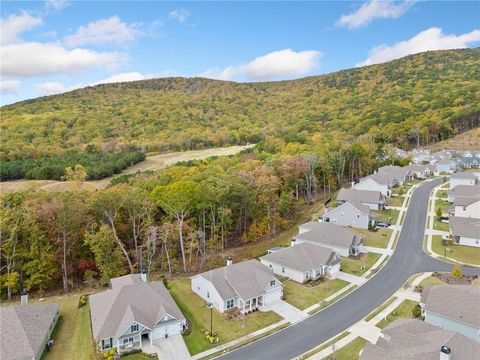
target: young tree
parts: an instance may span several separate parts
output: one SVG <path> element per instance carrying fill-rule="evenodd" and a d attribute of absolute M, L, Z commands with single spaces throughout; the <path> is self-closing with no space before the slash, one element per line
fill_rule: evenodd
<path fill-rule="evenodd" d="M 68 166 L 65 170 L 65 174 L 62 178 L 66 181 L 73 182 L 81 182 L 86 180 L 88 176 L 88 174 L 86 170 L 82 165 L 78 164 L 76 164 L 73 168 Z"/>
<path fill-rule="evenodd" d="M 462 275 L 462 271 L 460 265 L 454 265 L 454 266 L 451 273 L 454 278 L 455 278 L 457 282 L 458 280 Z"/>
<path fill-rule="evenodd" d="M 439 220 L 440 220 L 442 216 L 442 211 L 441 207 L 437 207 L 436 211 L 436 215 L 438 219 Z"/>
<path fill-rule="evenodd" d="M 305 153 L 302 157 L 305 161 L 307 165 L 306 173 L 304 173 L 305 179 L 305 195 L 307 202 L 311 203 L 313 200 L 313 194 L 316 183 L 316 179 L 315 172 L 320 163 L 320 159 L 318 155 L 314 153 Z"/>

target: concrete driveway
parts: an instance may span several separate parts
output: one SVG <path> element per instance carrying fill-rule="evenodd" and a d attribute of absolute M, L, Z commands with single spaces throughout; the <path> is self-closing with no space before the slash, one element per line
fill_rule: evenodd
<path fill-rule="evenodd" d="M 190 359 L 190 355 L 183 340 L 182 334 L 170 336 L 166 339 L 162 339 L 154 340 L 152 345 L 143 346 L 143 352 L 151 354 L 156 353 L 159 359 L 166 360 L 183 360 Z"/>
<path fill-rule="evenodd" d="M 281 300 L 278 300 L 262 307 L 262 311 L 272 311 L 276 313 L 292 323 L 294 323 L 309 315 L 305 313 L 285 301 Z"/>

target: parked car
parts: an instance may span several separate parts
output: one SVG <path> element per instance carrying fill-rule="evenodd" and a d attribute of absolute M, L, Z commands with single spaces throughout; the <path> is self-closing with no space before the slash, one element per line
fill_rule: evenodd
<path fill-rule="evenodd" d="M 382 221 L 376 222 L 376 226 L 379 227 L 387 227 L 391 226 L 391 221 L 389 220 L 384 220 L 386 221 Z"/>

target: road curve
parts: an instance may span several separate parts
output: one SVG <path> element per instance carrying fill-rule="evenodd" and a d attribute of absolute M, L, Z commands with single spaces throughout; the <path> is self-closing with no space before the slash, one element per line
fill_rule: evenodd
<path fill-rule="evenodd" d="M 419 272 L 440 271 L 451 271 L 452 265 L 430 257 L 423 250 L 424 231 L 426 222 L 429 195 L 433 188 L 441 183 L 441 179 L 426 182 L 421 185 L 413 192 L 395 251 L 393 255 L 381 270 L 366 283 L 337 302 L 305 320 L 269 336 L 219 357 L 224 360 L 271 359 L 277 360 L 294 358 L 342 332 L 363 318 L 393 295 L 407 280 L 410 276 Z M 480 274 L 480 269 L 471 267 L 463 267 L 463 272 L 469 274 Z"/>

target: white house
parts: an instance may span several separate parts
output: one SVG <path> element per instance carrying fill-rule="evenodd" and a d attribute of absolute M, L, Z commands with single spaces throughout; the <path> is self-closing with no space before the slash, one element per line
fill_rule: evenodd
<path fill-rule="evenodd" d="M 361 190 L 376 191 L 380 192 L 383 196 L 387 197 L 391 195 L 392 189 L 394 185 L 394 181 L 393 177 L 383 172 L 377 172 L 377 173 L 370 175 L 359 180 L 359 182 L 351 185 L 353 189 Z"/>
<path fill-rule="evenodd" d="M 383 173 L 387 175 L 392 181 L 392 186 L 402 185 L 404 181 L 411 179 L 412 175 L 410 169 L 407 167 L 403 167 L 397 166 L 390 165 L 386 166 L 383 166 L 378 169 L 378 173 Z"/>
<path fill-rule="evenodd" d="M 245 313 L 255 310 L 282 298 L 283 292 L 283 285 L 274 275 L 271 269 L 256 260 L 247 260 L 233 265 L 231 258 L 227 259 L 227 266 L 208 271 L 191 277 L 191 286 L 192 290 L 208 303 L 210 303 L 221 313 L 234 307 L 238 308 Z"/>
<path fill-rule="evenodd" d="M 300 283 L 304 283 L 308 281 L 315 280 L 323 276 L 334 274 L 340 270 L 341 257 L 332 250 L 328 248 L 308 243 L 302 243 L 267 255 L 260 258 L 261 263 L 270 268 L 275 274 Z"/>
<path fill-rule="evenodd" d="M 323 217 L 323 222 L 327 222 L 333 223 L 344 226 L 366 229 L 370 226 L 374 226 L 375 221 L 373 216 L 370 212 L 370 208 L 356 201 L 352 200 L 348 202 L 345 202 L 341 205 L 335 208 L 327 209 Z"/>
<path fill-rule="evenodd" d="M 459 217 L 463 217 L 480 218 L 480 192 L 469 197 L 457 196 L 453 202 L 454 208 L 454 216 Z"/>
<path fill-rule="evenodd" d="M 423 309 L 426 323 L 440 328 L 445 330 L 454 331 L 467 337 L 477 342 L 480 342 L 480 286 L 472 285 L 443 285 L 437 286 L 426 287 L 422 293 L 420 304 Z"/>
<path fill-rule="evenodd" d="M 341 256 L 347 257 L 351 255 L 356 255 L 367 252 L 364 246 L 363 238 L 359 235 L 339 225 L 331 223 L 322 223 L 312 221 L 299 226 L 299 234 L 292 238 L 292 245 L 295 245 L 303 243 L 309 243 L 326 247 L 331 249 Z"/>
<path fill-rule="evenodd" d="M 410 173 L 413 178 L 420 179 L 425 179 L 432 175 L 431 164 L 424 165 L 420 164 L 412 164 L 408 166 Z"/>
<path fill-rule="evenodd" d="M 480 159 L 472 156 L 473 157 L 461 157 L 456 159 L 456 160 L 460 167 L 464 168 L 465 169 L 470 169 L 479 168 L 480 166 Z"/>
<path fill-rule="evenodd" d="M 452 189 L 459 185 L 468 185 L 472 186 L 476 184 L 478 181 L 478 177 L 472 173 L 470 172 L 458 172 L 460 173 L 455 173 L 450 176 L 450 189 Z"/>
<path fill-rule="evenodd" d="M 476 218 L 460 217 L 454 216 L 449 218 L 449 225 L 450 233 L 455 242 L 460 245 L 475 247 L 480 247 L 480 219 Z"/>
<path fill-rule="evenodd" d="M 386 197 L 379 191 L 360 190 L 354 189 L 349 189 L 341 188 L 337 196 L 337 201 L 342 204 L 346 202 L 358 202 L 368 207 L 373 210 L 383 210 L 385 206 L 386 201 Z"/>
<path fill-rule="evenodd" d="M 480 194 L 480 183 L 477 183 L 477 184 L 473 186 L 469 185 L 459 185 L 452 189 L 448 191 L 448 201 L 453 203 L 456 198 L 459 197 L 472 197 L 477 195 Z"/>
<path fill-rule="evenodd" d="M 429 149 L 415 149 L 411 151 L 412 160 L 413 162 L 418 164 L 427 163 L 431 160 L 432 157 Z"/>
<path fill-rule="evenodd" d="M 153 344 L 157 340 L 180 334 L 186 325 L 186 320 L 175 302 L 162 282 L 148 282 L 145 274 L 133 274 L 111 279 L 111 289 L 95 294 L 90 296 L 90 312 L 94 341 L 100 351 L 116 348 L 119 353 Z"/>

